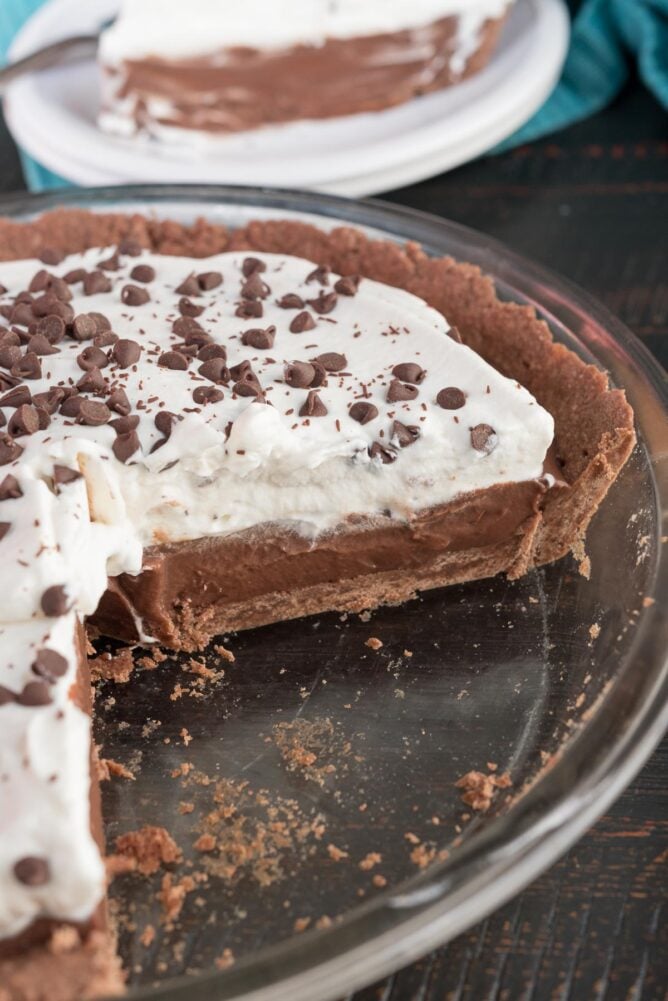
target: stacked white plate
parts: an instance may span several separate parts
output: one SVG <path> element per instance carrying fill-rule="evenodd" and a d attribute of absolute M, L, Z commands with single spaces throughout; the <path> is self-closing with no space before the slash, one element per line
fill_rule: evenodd
<path fill-rule="evenodd" d="M 98 107 L 98 70 L 93 60 L 28 76 L 12 85 L 6 101 L 7 120 L 15 140 L 41 164 L 75 184 L 86 185 L 152 182 L 161 183 L 224 183 L 309 188 L 352 196 L 366 195 L 411 183 L 450 169 L 485 152 L 528 120 L 550 93 L 559 76 L 567 50 L 569 33 L 568 15 L 563 0 L 518 0 L 506 25 L 499 48 L 485 70 L 461 84 L 383 112 L 317 122 L 306 122 L 225 137 L 214 148 L 162 150 L 155 142 L 119 139 L 102 134 L 95 123 Z M 11 58 L 21 57 L 48 43 L 73 34 L 95 30 L 117 10 L 119 0 L 50 0 L 28 21 L 12 46 Z"/>

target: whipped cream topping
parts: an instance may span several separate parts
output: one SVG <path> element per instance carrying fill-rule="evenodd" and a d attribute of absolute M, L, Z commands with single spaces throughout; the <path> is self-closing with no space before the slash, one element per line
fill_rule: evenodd
<path fill-rule="evenodd" d="M 123 0 L 120 17 L 102 36 L 100 54 L 104 64 L 118 64 L 126 60 L 139 60 L 152 57 L 180 59 L 211 54 L 218 50 L 234 47 L 247 47 L 257 49 L 281 49 L 301 44 L 322 45 L 327 38 L 342 39 L 386 34 L 424 26 L 446 17 L 462 17 L 462 44 L 467 47 L 486 19 L 500 17 L 511 0 L 362 0 L 247 0 L 243 3 L 222 3 L 218 0 L 191 0 L 186 6 L 179 0 Z"/>
<path fill-rule="evenodd" d="M 90 913 L 103 891 L 101 868 L 88 828 L 89 721 L 68 699 L 76 668 L 75 621 L 94 611 L 111 575 L 140 572 L 145 546 L 278 525 L 314 539 L 343 525 L 349 517 L 388 515 L 402 520 L 466 493 L 499 484 L 540 478 L 554 431 L 552 418 L 521 385 L 505 378 L 459 341 L 443 316 L 412 294 L 365 279 L 339 278 L 305 260 L 284 255 L 229 253 L 202 260 L 156 255 L 131 247 L 89 251 L 52 266 L 26 260 L 1 265 L 0 326 L 0 553 L 5 578 L 0 623 L 0 937 L 14 934 L 41 913 L 76 920 Z"/>

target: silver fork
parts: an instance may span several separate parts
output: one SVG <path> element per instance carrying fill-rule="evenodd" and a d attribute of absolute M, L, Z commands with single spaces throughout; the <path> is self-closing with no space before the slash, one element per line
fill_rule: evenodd
<path fill-rule="evenodd" d="M 39 71 L 65 63 L 79 61 L 96 56 L 101 32 L 113 23 L 112 19 L 102 24 L 97 34 L 80 35 L 71 37 L 48 45 L 33 53 L 14 62 L 0 69 L 0 97 L 4 96 L 7 87 L 19 77 L 28 73 Z"/>

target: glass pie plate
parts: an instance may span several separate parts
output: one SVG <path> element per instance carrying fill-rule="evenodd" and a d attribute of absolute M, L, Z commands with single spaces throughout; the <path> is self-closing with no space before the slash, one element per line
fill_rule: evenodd
<path fill-rule="evenodd" d="M 646 761 L 668 722 L 666 504 L 668 497 L 668 395 L 663 374 L 644 347 L 623 325 L 581 290 L 470 229 L 413 211 L 311 194 L 228 187 L 137 187 L 65 192 L 0 202 L 0 213 L 24 218 L 61 205 L 189 220 L 202 216 L 234 227 L 252 218 L 299 217 L 328 228 L 343 222 L 392 240 L 418 240 L 429 253 L 477 263 L 495 279 L 500 296 L 535 306 L 561 342 L 609 372 L 613 384 L 624 387 L 636 414 L 639 444 L 592 523 L 586 544 L 592 572 L 587 580 L 571 557 L 511 583 L 501 578 L 427 593 L 411 603 L 361 616 L 326 615 L 225 637 L 196 659 L 215 675 L 204 681 L 200 665 L 172 655 L 156 670 L 136 669 L 128 685 L 101 682 L 97 693 L 95 735 L 103 754 L 132 770 L 134 781 L 117 777 L 102 784 L 109 851 L 117 835 L 150 824 L 168 828 L 183 853 L 182 860 L 149 877 L 118 875 L 109 889 L 131 998 L 167 1001 L 331 1001 L 406 964 L 451 938 L 505 902 L 559 857 L 595 821 Z M 463 804 L 456 780 L 471 770 L 510 775 L 513 786 L 499 789 L 486 813 Z M 206 836 L 212 832 L 218 849 L 208 852 Z"/>

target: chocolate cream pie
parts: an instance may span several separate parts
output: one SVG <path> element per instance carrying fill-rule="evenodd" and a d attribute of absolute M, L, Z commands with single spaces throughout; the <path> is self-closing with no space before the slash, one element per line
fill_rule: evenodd
<path fill-rule="evenodd" d="M 125 136 L 144 134 L 164 142 L 200 143 L 219 135 L 300 120 L 314 120 L 382 110 L 459 81 L 482 69 L 491 56 L 512 0 L 246 0 L 242 4 L 211 0 L 124 0 L 117 22 L 102 35 L 100 50 L 102 81 L 101 128 Z"/>
<path fill-rule="evenodd" d="M 90 733 L 90 688 L 84 628 L 87 622 L 110 636 L 186 649 L 200 647 L 215 634 L 329 610 L 358 610 L 407 599 L 422 590 L 503 572 L 515 578 L 580 546 L 590 520 L 635 443 L 632 414 L 621 391 L 609 389 L 605 375 L 556 343 L 530 308 L 497 300 L 492 283 L 471 265 L 429 258 L 415 245 L 400 247 L 345 227 L 326 233 L 294 221 L 255 222 L 233 233 L 201 221 L 191 228 L 143 218 L 62 210 L 26 224 L 0 221 L 0 553 L 3 571 L 0 636 L 0 1000 L 69 1001 L 122 991 L 122 976 L 106 921 L 102 831 Z"/>

